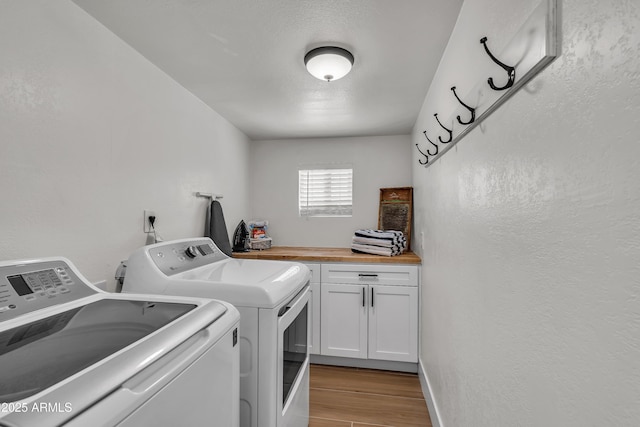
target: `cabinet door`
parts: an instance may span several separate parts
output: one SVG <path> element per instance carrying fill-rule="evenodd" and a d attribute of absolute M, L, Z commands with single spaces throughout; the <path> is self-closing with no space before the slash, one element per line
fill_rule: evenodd
<path fill-rule="evenodd" d="M 337 284 L 321 284 L 321 355 L 361 358 L 367 358 L 367 300 L 368 286 L 360 286 Z"/>
<path fill-rule="evenodd" d="M 418 335 L 417 331 L 418 319 L 418 289 L 414 287 L 390 286 L 377 286 L 370 286 L 369 294 L 369 331 L 368 358 L 373 359 L 410 362 L 417 362 L 417 352 Z"/>

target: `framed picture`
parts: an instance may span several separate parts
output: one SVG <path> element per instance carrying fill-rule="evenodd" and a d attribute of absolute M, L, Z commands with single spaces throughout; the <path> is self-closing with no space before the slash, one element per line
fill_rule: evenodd
<path fill-rule="evenodd" d="M 400 187 L 398 188 L 384 188 L 380 189 L 380 198 L 378 222 L 378 229 L 383 230 L 387 230 L 402 231 L 407 240 L 407 250 L 411 250 L 411 230 L 413 203 L 413 187 Z"/>

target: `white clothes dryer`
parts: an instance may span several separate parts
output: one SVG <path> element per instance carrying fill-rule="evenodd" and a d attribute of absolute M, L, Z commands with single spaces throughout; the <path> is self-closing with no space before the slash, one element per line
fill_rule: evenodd
<path fill-rule="evenodd" d="M 309 325 L 308 315 L 310 270 L 304 265 L 292 262 L 233 259 L 221 252 L 210 238 L 193 238 L 160 243 L 140 248 L 129 257 L 122 291 L 215 298 L 232 303 L 240 312 L 240 426 L 245 427 L 307 427 L 309 420 L 309 362 L 308 347 Z"/>
<path fill-rule="evenodd" d="M 66 258 L 41 259 L 0 262 L 0 425 L 5 427 L 92 426 L 199 426 L 212 425 L 237 426 L 239 422 L 239 347 L 237 340 L 239 313 L 231 304 L 210 299 L 105 293 L 92 286 Z"/>

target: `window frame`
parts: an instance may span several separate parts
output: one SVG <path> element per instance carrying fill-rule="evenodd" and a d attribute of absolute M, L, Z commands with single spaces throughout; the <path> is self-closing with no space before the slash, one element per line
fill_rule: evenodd
<path fill-rule="evenodd" d="M 354 169 L 352 165 L 343 164 L 341 165 L 299 165 L 298 170 L 298 216 L 304 218 L 348 218 L 353 217 L 353 181 Z M 311 204 L 308 196 L 310 187 L 310 173 L 314 172 L 317 175 L 325 174 L 330 175 L 329 171 L 340 171 L 346 175 L 348 175 L 346 183 L 348 190 L 348 204 L 341 203 L 339 199 L 344 198 L 347 194 L 339 191 L 338 185 L 335 186 L 336 191 L 332 192 L 329 188 L 329 196 L 324 199 L 316 200 L 314 209 L 314 201 Z M 325 201 L 327 206 L 323 209 L 316 203 Z M 304 173 L 306 173 L 306 189 L 303 183 Z M 339 175 L 335 175 L 336 180 L 345 179 Z M 329 175 L 326 179 L 328 184 L 331 184 L 331 178 Z M 307 193 L 306 203 L 303 203 L 303 195 Z"/>

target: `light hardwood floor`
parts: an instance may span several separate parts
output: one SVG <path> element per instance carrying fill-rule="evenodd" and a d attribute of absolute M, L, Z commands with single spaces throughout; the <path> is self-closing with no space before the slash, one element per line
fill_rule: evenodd
<path fill-rule="evenodd" d="M 354 368 L 348 368 L 318 365 L 311 365 L 310 376 L 310 427 L 369 427 L 376 426 L 411 427 L 432 427 L 417 375 L 393 372 Z"/>

